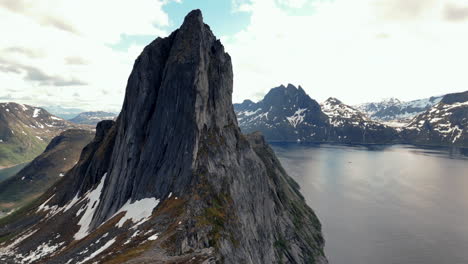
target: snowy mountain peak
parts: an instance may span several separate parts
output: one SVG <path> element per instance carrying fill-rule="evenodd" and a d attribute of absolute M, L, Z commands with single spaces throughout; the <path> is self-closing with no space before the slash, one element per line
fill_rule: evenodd
<path fill-rule="evenodd" d="M 446 94 L 440 102 L 430 108 L 423 113 L 415 117 L 406 128 L 404 132 L 404 136 L 409 141 L 414 141 L 420 144 L 436 144 L 449 145 L 451 144 L 464 146 L 468 144 L 468 91 L 462 93 Z"/>
<path fill-rule="evenodd" d="M 394 105 L 402 103 L 401 102 L 398 98 L 392 97 L 388 98 L 384 98 L 381 102 L 382 103 L 390 105 Z"/>
<path fill-rule="evenodd" d="M 325 105 L 334 105 L 343 104 L 342 101 L 341 101 L 338 99 L 334 97 L 330 97 L 322 104 Z"/>
<path fill-rule="evenodd" d="M 395 120 L 407 122 L 411 119 L 417 115 L 422 113 L 431 107 L 439 102 L 442 98 L 442 95 L 437 97 L 433 97 L 415 100 L 405 102 L 398 100 L 400 99 L 392 98 L 386 99 L 379 102 L 364 103 L 360 105 L 354 106 L 359 110 L 367 114 L 371 119 L 378 121 L 393 121 Z"/>
<path fill-rule="evenodd" d="M 356 123 L 357 122 L 370 121 L 368 117 L 364 114 L 358 110 L 350 106 L 343 103 L 338 99 L 333 97 L 329 97 L 322 105 L 322 110 L 330 119 L 331 124 L 342 123 L 343 120 L 351 120 Z"/>

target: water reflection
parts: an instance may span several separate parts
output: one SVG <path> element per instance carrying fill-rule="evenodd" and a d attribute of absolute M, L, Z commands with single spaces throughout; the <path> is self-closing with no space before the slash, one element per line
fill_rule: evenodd
<path fill-rule="evenodd" d="M 297 180 L 308 203 L 315 209 L 323 224 L 324 233 L 327 241 L 326 252 L 331 262 L 336 264 L 395 263 L 468 263 L 468 227 L 465 223 L 468 216 L 468 153 L 467 149 L 447 148 L 424 148 L 406 145 L 391 146 L 385 145 L 357 145 L 353 146 L 280 143 L 274 143 L 273 147 L 289 174 Z"/>

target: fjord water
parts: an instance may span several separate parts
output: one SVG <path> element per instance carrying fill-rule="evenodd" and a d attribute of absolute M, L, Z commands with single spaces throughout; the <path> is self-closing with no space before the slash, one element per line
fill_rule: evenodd
<path fill-rule="evenodd" d="M 325 252 L 331 264 L 401 264 L 438 264 L 442 263 L 459 264 L 468 264 L 468 149 L 424 148 L 403 145 L 391 146 L 360 146 L 314 145 L 287 143 L 274 143 L 272 146 L 286 170 L 299 184 L 306 201 L 316 212 L 321 222 L 326 241 Z"/>

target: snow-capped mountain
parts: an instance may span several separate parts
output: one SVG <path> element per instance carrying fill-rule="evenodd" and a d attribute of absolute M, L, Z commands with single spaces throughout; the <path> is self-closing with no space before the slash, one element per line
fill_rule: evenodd
<path fill-rule="evenodd" d="M 327 116 L 322 112 L 319 104 L 314 100 L 310 98 L 300 86 L 297 88 L 289 83 L 286 87 L 283 85 L 272 89 L 265 95 L 264 99 L 257 103 L 247 100 L 240 104 L 233 104 L 238 118 L 239 125 L 244 133 L 249 133 L 257 131 L 261 131 L 268 141 L 303 141 L 318 142 L 325 141 L 327 137 L 329 125 Z"/>
<path fill-rule="evenodd" d="M 423 113 L 417 116 L 403 129 L 402 134 L 405 141 L 413 144 L 436 145 L 451 145 L 468 146 L 468 91 L 445 95 L 438 103 Z"/>
<path fill-rule="evenodd" d="M 439 102 L 442 98 L 442 96 L 436 96 L 438 97 L 433 97 L 422 99 L 404 102 L 399 100 L 395 98 L 391 98 L 383 100 L 379 102 L 374 102 L 366 103 L 355 106 L 355 108 L 363 112 L 368 115 L 372 119 L 378 121 L 392 121 L 399 120 L 397 121 L 407 122 L 417 115 L 422 113 L 431 107 Z"/>
<path fill-rule="evenodd" d="M 321 104 L 322 110 L 329 118 L 331 128 L 326 141 L 345 143 L 388 143 L 396 141 L 398 138 L 398 132 L 393 128 L 372 120 L 363 113 L 352 107 L 343 103 L 339 100 L 335 98 L 330 98 Z"/>
<path fill-rule="evenodd" d="M 247 99 L 241 104 L 234 105 L 238 118 L 239 125 L 244 132 L 248 133 L 256 131 L 262 132 L 269 141 L 327 142 L 352 143 L 385 143 L 392 142 L 397 137 L 397 133 L 394 129 L 371 120 L 365 115 L 353 107 L 344 104 L 336 98 L 330 98 L 320 106 L 317 102 L 308 96 L 302 88 L 290 84 L 286 87 L 282 85 L 273 89 L 257 104 Z"/>
<path fill-rule="evenodd" d="M 83 112 L 79 114 L 73 118 L 68 120 L 70 121 L 77 124 L 83 124 L 94 125 L 94 126 L 99 122 L 103 120 L 114 120 L 117 116 L 119 114 L 108 112 L 99 111 L 95 111 L 93 112 Z"/>
<path fill-rule="evenodd" d="M 359 123 L 370 122 L 372 120 L 363 113 L 356 109 L 350 106 L 345 104 L 336 98 L 331 97 L 321 104 L 322 111 L 329 117 L 331 124 L 335 126 L 339 126 L 346 122 L 350 122 L 352 124 L 358 125 Z"/>
<path fill-rule="evenodd" d="M 25 162 L 33 159 L 43 151 L 52 138 L 56 136 L 65 130 L 73 128 L 91 129 L 91 126 L 79 125 L 75 124 L 53 115 L 42 108 L 21 104 L 13 103 L 0 103 L 0 166 L 8 166 Z"/>

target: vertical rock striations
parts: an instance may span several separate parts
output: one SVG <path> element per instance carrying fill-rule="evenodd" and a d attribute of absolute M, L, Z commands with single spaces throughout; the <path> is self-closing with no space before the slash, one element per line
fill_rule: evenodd
<path fill-rule="evenodd" d="M 146 47 L 136 61 L 128 81 L 124 106 L 116 122 L 106 121 L 98 124 L 95 139 L 83 151 L 79 162 L 68 174 L 33 205 L 0 223 L 0 236 L 11 237 L 0 251 L 0 259 L 6 262 L 22 261 L 27 263 L 34 258 L 51 263 L 77 262 L 142 263 L 285 263 L 328 263 L 322 251 L 324 242 L 319 221 L 312 210 L 306 205 L 297 185 L 285 172 L 271 150 L 260 135 L 241 135 L 231 101 L 233 77 L 231 59 L 208 26 L 204 24 L 200 10 L 195 10 L 187 15 L 182 26 L 166 38 L 158 38 Z M 44 255 L 36 252 L 41 245 L 56 249 Z"/>

